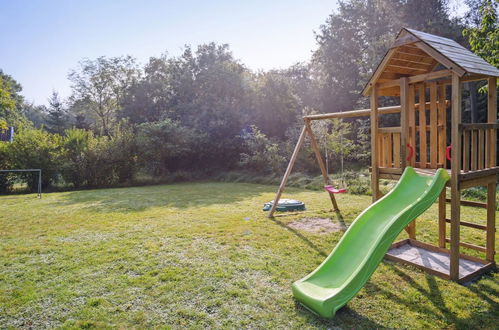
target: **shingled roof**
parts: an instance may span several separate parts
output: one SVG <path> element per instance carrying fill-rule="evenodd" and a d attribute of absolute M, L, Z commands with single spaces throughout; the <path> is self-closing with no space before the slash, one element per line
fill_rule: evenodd
<path fill-rule="evenodd" d="M 464 75 L 478 75 L 499 77 L 499 69 L 489 64 L 483 59 L 453 40 L 411 29 L 403 28 L 364 88 L 363 94 L 369 96 L 372 84 L 410 76 L 429 73 L 435 70 L 440 64 L 450 70 L 462 77 Z"/>

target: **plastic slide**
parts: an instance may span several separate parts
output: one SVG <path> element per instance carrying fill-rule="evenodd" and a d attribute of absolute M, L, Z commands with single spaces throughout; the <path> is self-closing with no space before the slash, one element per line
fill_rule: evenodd
<path fill-rule="evenodd" d="M 338 309 L 345 305 L 365 284 L 375 270 L 394 240 L 408 224 L 432 205 L 441 192 L 449 178 L 448 173 L 442 169 L 437 170 L 433 177 L 418 175 L 412 167 L 407 167 L 394 189 L 360 214 L 345 233 L 331 253 L 318 268 L 304 278 L 295 282 L 292 286 L 293 296 L 307 308 L 325 318 L 332 318 Z"/>

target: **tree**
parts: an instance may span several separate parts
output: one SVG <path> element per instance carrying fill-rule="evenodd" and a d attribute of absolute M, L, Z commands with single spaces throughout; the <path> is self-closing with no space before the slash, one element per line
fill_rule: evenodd
<path fill-rule="evenodd" d="M 98 118 L 98 127 L 96 127 L 102 134 L 110 136 L 112 127 L 117 121 L 124 99 L 129 88 L 136 83 L 141 74 L 135 59 L 130 56 L 122 56 L 112 58 L 100 57 L 95 60 L 89 60 L 87 59 L 80 61 L 78 68 L 71 71 L 68 77 L 72 83 L 73 92 L 72 97 L 73 102 L 80 102 L 80 106 L 87 111 L 92 113 Z"/>
<path fill-rule="evenodd" d="M 172 109 L 172 100 L 175 91 L 173 87 L 173 70 L 172 66 L 174 61 L 170 59 L 165 54 L 159 57 L 151 57 L 146 65 L 144 69 L 144 77 L 136 84 L 132 86 L 125 100 L 122 116 L 129 119 L 133 123 L 139 123 L 155 121 L 175 116 L 170 112 Z"/>
<path fill-rule="evenodd" d="M 276 71 L 269 71 L 271 72 L 261 73 L 256 77 L 256 83 L 253 108 L 254 118 L 252 121 L 266 136 L 273 137 L 283 140 L 286 135 L 286 131 L 302 114 L 302 106 L 299 97 L 294 94 L 290 81 L 282 72 Z"/>
<path fill-rule="evenodd" d="M 457 21 L 449 19 L 448 6 L 448 1 L 442 0 L 351 0 L 339 2 L 338 11 L 331 14 L 315 36 L 319 47 L 313 54 L 312 65 L 313 70 L 318 79 L 321 93 L 321 112 L 332 112 L 349 110 L 367 100 L 361 98 L 360 92 L 363 87 L 401 28 L 408 27 L 456 39 L 462 43 L 467 42 L 460 36 L 462 28 Z"/>
<path fill-rule="evenodd" d="M 22 126 L 28 123 L 22 114 L 21 109 L 22 111 L 23 97 L 19 93 L 21 92 L 22 88 L 20 84 L 15 81 L 12 77 L 6 74 L 0 69 L 0 119 L 6 122 L 10 126 Z"/>
<path fill-rule="evenodd" d="M 47 130 L 52 133 L 56 133 L 62 135 L 64 131 L 68 126 L 68 115 L 63 105 L 62 100 L 60 100 L 58 93 L 55 91 L 53 91 L 51 97 L 48 99 L 49 105 L 48 113 L 46 118 L 47 126 Z"/>
<path fill-rule="evenodd" d="M 493 0 L 482 0 L 478 7 L 478 15 L 474 15 L 476 21 L 478 25 L 469 27 L 463 31 L 463 35 L 467 37 L 472 50 L 474 52 L 491 64 L 499 68 L 499 26 L 497 9 L 498 11 L 498 2 Z"/>

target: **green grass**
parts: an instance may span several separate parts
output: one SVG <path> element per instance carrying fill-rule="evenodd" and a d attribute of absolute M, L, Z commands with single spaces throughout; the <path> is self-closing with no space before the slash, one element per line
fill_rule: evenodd
<path fill-rule="evenodd" d="M 304 328 L 374 328 L 379 327 L 402 328 L 495 328 L 499 323 L 499 274 L 491 274 L 466 287 L 427 274 L 414 268 L 384 261 L 363 289 L 339 312 L 334 320 L 322 320 L 293 301 L 290 284 L 313 270 L 329 253 L 341 236 L 341 232 L 320 235 L 293 230 L 286 224 L 306 216 L 332 217 L 332 221 L 341 221 L 331 214 L 326 193 L 289 188 L 286 195 L 306 201 L 308 210 L 302 213 L 279 214 L 274 221 L 267 219 L 261 209 L 263 203 L 272 199 L 276 186 L 236 183 L 189 183 L 170 185 L 81 191 L 45 194 L 40 201 L 34 195 L 0 196 L 0 327 L 125 328 L 159 327 Z M 344 220 L 348 224 L 371 202 L 368 196 L 343 194 L 337 196 Z M 435 204 L 418 222 L 418 236 L 428 242 L 436 242 L 436 209 Z M 463 207 L 463 219 L 484 223 L 485 210 Z M 462 229 L 462 239 L 468 242 L 483 245 L 484 233 L 469 229 Z"/>

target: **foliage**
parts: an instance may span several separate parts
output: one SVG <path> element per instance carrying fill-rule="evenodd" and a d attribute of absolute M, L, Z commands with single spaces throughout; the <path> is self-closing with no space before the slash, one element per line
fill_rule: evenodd
<path fill-rule="evenodd" d="M 66 182 L 71 183 L 77 188 L 85 184 L 87 180 L 86 165 L 86 157 L 91 140 L 94 139 L 92 132 L 80 129 L 73 128 L 65 130 L 65 136 L 63 140 L 63 153 L 64 157 L 61 166 L 63 176 Z"/>
<path fill-rule="evenodd" d="M 410 0 L 406 1 L 380 0 L 352 0 L 339 2 L 337 11 L 329 16 L 316 35 L 318 47 L 313 54 L 312 65 L 320 83 L 321 112 L 333 112 L 350 110 L 360 103 L 364 105 L 366 101 L 361 99 L 360 92 L 387 50 L 389 46 L 401 28 L 408 27 L 456 39 L 458 42 L 465 43 L 460 33 L 461 27 L 458 22 L 449 18 L 447 1 L 441 0 Z"/>
<path fill-rule="evenodd" d="M 23 102 L 23 97 L 19 94 L 22 89 L 20 84 L 15 81 L 12 77 L 6 74 L 0 69 L 0 119 L 7 123 L 8 126 L 21 126 L 26 124 L 26 120 L 22 115 L 20 109 Z"/>
<path fill-rule="evenodd" d="M 11 168 L 8 153 L 8 149 L 9 143 L 0 141 L 0 169 L 7 169 Z M 5 193 L 10 191 L 14 183 L 14 179 L 13 176 L 6 173 L 0 173 L 0 193 Z"/>
<path fill-rule="evenodd" d="M 499 26 L 497 9 L 498 11 L 498 2 L 495 0 L 482 0 L 478 11 L 480 19 L 478 25 L 479 26 L 466 28 L 462 34 L 468 38 L 472 51 L 483 58 L 492 65 L 499 68 Z"/>
<path fill-rule="evenodd" d="M 48 101 L 49 103 L 49 107 L 45 121 L 46 121 L 46 127 L 49 132 L 55 133 L 62 134 L 67 127 L 69 123 L 69 119 L 66 110 L 57 92 L 53 91 L 51 96 Z"/>
<path fill-rule="evenodd" d="M 191 128 L 181 126 L 179 122 L 168 119 L 160 121 L 140 124 L 137 128 L 137 148 L 139 156 L 139 164 L 149 173 L 155 176 L 164 176 L 170 172 L 174 172 L 180 170 L 191 170 L 196 167 L 196 162 L 199 161 L 198 154 L 202 151 L 198 149 L 204 137 Z"/>
<path fill-rule="evenodd" d="M 56 176 L 58 172 L 59 168 L 61 152 L 61 144 L 62 140 L 61 136 L 49 133 L 41 129 L 33 129 L 25 128 L 18 131 L 13 142 L 8 144 L 7 149 L 7 157 L 10 167 L 14 169 L 42 169 L 42 186 L 47 187 L 56 181 Z M 33 190 L 36 190 L 38 183 L 38 177 L 32 173 L 19 174 L 28 182 L 28 186 Z"/>
<path fill-rule="evenodd" d="M 72 83 L 73 94 L 72 101 L 77 104 L 80 112 L 87 113 L 96 117 L 95 127 L 101 134 L 110 136 L 113 125 L 117 123 L 118 114 L 121 109 L 121 105 L 129 88 L 136 82 L 140 75 L 140 71 L 134 58 L 130 56 L 126 56 L 107 58 L 102 56 L 93 61 L 87 59 L 80 61 L 78 68 L 71 71 L 68 77 Z"/>
<path fill-rule="evenodd" d="M 242 134 L 242 139 L 247 150 L 243 153 L 241 153 L 240 166 L 246 169 L 250 169 L 255 171 L 258 173 L 281 173 L 286 163 L 286 159 L 279 151 L 279 145 L 271 140 L 255 126 L 251 126 Z"/>

